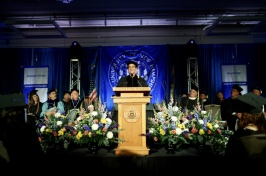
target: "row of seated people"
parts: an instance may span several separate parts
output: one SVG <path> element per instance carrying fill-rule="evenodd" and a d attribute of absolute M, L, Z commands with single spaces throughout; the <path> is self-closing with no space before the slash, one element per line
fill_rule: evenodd
<path fill-rule="evenodd" d="M 29 102 L 27 108 L 28 119 L 36 120 L 45 116 L 49 116 L 52 112 L 51 111 L 55 106 L 57 110 L 60 114 L 68 115 L 67 114 L 68 112 L 73 109 L 77 109 L 81 108 L 88 109 L 88 106 L 90 103 L 88 98 L 84 99 L 80 99 L 79 94 L 79 90 L 75 89 L 72 89 L 69 93 L 68 91 L 64 92 L 63 100 L 59 100 L 57 97 L 57 93 L 56 89 L 52 89 L 48 91 L 48 97 L 47 101 L 43 102 L 41 102 L 36 90 L 31 91 L 29 95 Z"/>

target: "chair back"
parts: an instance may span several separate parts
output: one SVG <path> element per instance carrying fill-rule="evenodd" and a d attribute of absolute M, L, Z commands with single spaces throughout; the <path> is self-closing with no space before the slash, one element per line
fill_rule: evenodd
<path fill-rule="evenodd" d="M 221 116 L 220 105 L 216 104 L 208 104 L 210 105 L 205 105 L 204 107 L 206 111 L 210 111 L 210 109 L 212 113 L 212 117 L 218 116 L 218 120 L 221 120 Z"/>
<path fill-rule="evenodd" d="M 239 138 L 241 143 L 243 146 L 247 156 L 247 158 L 252 159 L 261 159 L 265 161 L 266 161 L 266 134 L 255 134 L 257 135 L 253 135 L 241 137 Z"/>

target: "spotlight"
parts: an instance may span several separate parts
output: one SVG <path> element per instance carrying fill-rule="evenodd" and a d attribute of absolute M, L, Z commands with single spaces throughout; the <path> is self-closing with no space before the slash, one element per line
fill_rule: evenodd
<path fill-rule="evenodd" d="M 191 39 L 192 40 L 189 40 L 187 44 L 196 44 L 195 40 Z"/>
<path fill-rule="evenodd" d="M 186 45 L 186 51 L 187 57 L 197 57 L 198 53 L 198 47 L 196 42 L 194 42 L 196 41 L 192 39 L 188 41 Z"/>
<path fill-rule="evenodd" d="M 76 58 L 74 59 L 80 59 L 82 55 L 82 49 L 80 45 L 77 41 L 73 41 L 70 47 L 70 59 Z"/>

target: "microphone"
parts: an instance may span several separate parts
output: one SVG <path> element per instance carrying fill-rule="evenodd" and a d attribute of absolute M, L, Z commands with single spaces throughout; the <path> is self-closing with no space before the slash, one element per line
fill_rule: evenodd
<path fill-rule="evenodd" d="M 138 78 L 137 81 L 140 87 L 142 87 L 142 85 L 139 80 Z"/>

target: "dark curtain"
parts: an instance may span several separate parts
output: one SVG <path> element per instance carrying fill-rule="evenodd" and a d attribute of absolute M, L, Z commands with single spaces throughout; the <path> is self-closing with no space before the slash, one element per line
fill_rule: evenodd
<path fill-rule="evenodd" d="M 34 49 L 33 53 L 33 57 L 32 59 L 33 61 L 31 66 L 48 66 L 48 90 L 53 88 L 57 89 L 58 93 L 57 97 L 60 99 L 64 98 L 63 97 L 63 92 L 69 90 L 70 80 L 70 64 L 69 49 L 67 48 L 42 48 L 38 49 Z"/>
<path fill-rule="evenodd" d="M 6 49 L 0 49 L 0 57 L 1 61 L 0 68 L 0 94 L 1 94 L 22 93 L 24 80 L 23 75 L 23 68 L 25 65 L 29 65 L 31 62 L 32 49 L 25 48 L 23 49 L 12 48 L 8 48 Z"/>

